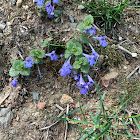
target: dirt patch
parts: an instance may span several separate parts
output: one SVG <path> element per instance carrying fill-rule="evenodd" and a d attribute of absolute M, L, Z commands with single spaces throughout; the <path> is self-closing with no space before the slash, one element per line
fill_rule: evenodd
<path fill-rule="evenodd" d="M 0 3 L 0 23 L 7 26 L 2 30 L 0 30 L 0 52 L 2 56 L 0 63 L 0 100 L 9 93 L 10 93 L 2 103 L 1 108 L 5 107 L 10 109 L 14 115 L 12 123 L 8 128 L 0 130 L 0 139 L 7 140 L 19 140 L 26 139 L 41 140 L 50 139 L 61 140 L 64 138 L 65 128 L 65 124 L 62 120 L 53 126 L 48 130 L 39 130 L 42 128 L 50 125 L 54 123 L 55 119 L 49 116 L 58 116 L 62 110 L 57 105 L 66 110 L 66 105 L 61 105 L 60 100 L 63 94 L 66 94 L 72 97 L 74 101 L 70 108 L 73 109 L 73 105 L 77 105 L 79 98 L 78 100 L 79 91 L 74 80 L 69 76 L 65 78 L 59 76 L 59 70 L 64 62 L 62 59 L 53 62 L 45 58 L 43 63 L 40 67 L 43 78 L 37 77 L 38 71 L 36 66 L 33 70 L 30 77 L 19 77 L 19 89 L 15 92 L 9 81 L 9 70 L 14 60 L 28 57 L 31 49 L 41 48 L 40 47 L 44 39 L 52 37 L 50 34 L 53 34 L 53 43 L 57 43 L 64 45 L 69 41 L 75 32 L 77 32 L 76 27 L 84 18 L 86 14 L 77 9 L 78 5 L 71 2 L 65 2 L 64 11 L 64 15 L 62 15 L 60 23 L 56 23 L 52 20 L 48 19 L 44 20 L 37 15 L 37 10 L 34 3 L 31 1 L 24 1 L 21 8 L 11 4 L 11 2 L 2 0 Z M 106 49 L 111 48 L 113 44 L 117 45 L 119 43 L 124 47 L 132 52 L 136 52 L 139 56 L 137 58 L 133 58 L 128 54 L 117 49 L 124 59 L 125 60 L 118 60 L 121 66 L 113 62 L 113 67 L 119 72 L 119 76 L 113 80 L 111 80 L 109 85 L 106 89 L 102 83 L 101 79 L 107 71 L 112 71 L 112 66 L 107 64 L 108 58 L 112 59 L 113 55 L 106 54 L 102 53 L 103 49 L 98 51 L 105 56 L 106 62 L 103 66 L 102 64 L 98 69 L 96 73 L 91 73 L 98 82 L 99 88 L 102 94 L 106 90 L 108 91 L 105 100 L 111 107 L 113 103 L 117 107 L 118 101 L 116 97 L 116 92 L 120 97 L 126 89 L 129 97 L 139 88 L 140 82 L 140 76 L 139 69 L 128 79 L 125 78 L 140 64 L 140 50 L 139 43 L 140 45 L 139 20 L 139 13 L 136 7 L 130 9 L 126 9 L 127 13 L 124 18 L 128 25 L 126 24 L 120 25 L 119 29 L 115 31 L 113 37 L 108 39 L 109 45 Z M 90 104 L 99 101 L 99 99 L 94 86 L 87 95 L 82 95 L 82 105 Z M 139 100 L 139 94 L 131 103 L 127 110 L 139 113 L 139 107 L 140 105 Z M 46 54 L 51 49 L 55 50 L 60 55 L 64 50 L 54 46 L 51 48 L 46 48 Z M 46 102 L 46 106 L 43 110 L 39 110 L 36 105 L 40 102 Z M 72 140 L 71 136 L 76 135 L 69 127 L 67 139 Z M 33 93 L 35 92 L 39 93 L 39 100 L 33 100 Z M 81 113 L 78 112 L 72 116 L 82 120 Z M 75 23 L 72 23 L 69 16 L 73 17 Z M 93 108 L 89 108 L 94 112 L 95 106 Z M 117 39 L 122 36 L 122 41 Z M 117 43 L 112 42 L 115 40 L 119 41 Z M 89 114 L 85 115 L 88 119 Z M 137 135 L 137 131 L 134 133 Z M 22 54 L 22 57 L 19 55 Z M 108 50 L 114 52 L 114 51 Z"/>

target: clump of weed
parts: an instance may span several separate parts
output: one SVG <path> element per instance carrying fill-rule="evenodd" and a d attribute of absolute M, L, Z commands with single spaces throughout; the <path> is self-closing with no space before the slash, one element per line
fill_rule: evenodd
<path fill-rule="evenodd" d="M 98 53 L 104 55 L 105 59 L 104 57 L 104 63 L 101 65 L 106 66 L 112 67 L 116 66 L 114 67 L 118 66 L 117 67 L 123 63 L 121 62 L 125 59 L 124 58 L 122 54 L 115 46 L 115 45 L 110 46 L 112 47 L 108 46 L 105 48 L 98 48 L 97 51 Z"/>

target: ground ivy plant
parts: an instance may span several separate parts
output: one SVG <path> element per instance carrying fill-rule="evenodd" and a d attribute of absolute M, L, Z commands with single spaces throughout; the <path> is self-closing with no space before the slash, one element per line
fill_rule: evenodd
<path fill-rule="evenodd" d="M 59 22 L 60 20 L 60 15 L 63 14 L 63 11 L 57 10 L 54 9 L 56 5 L 61 6 L 63 5 L 63 2 L 60 0 L 51 0 L 53 1 L 50 0 L 45 2 L 44 0 L 34 0 L 36 1 L 33 1 L 37 3 L 37 7 L 39 11 L 39 16 L 43 17 L 44 19 L 44 17 L 49 18 L 54 18 L 55 23 L 56 22 Z"/>
<path fill-rule="evenodd" d="M 81 95 L 82 94 L 87 94 L 90 87 L 93 86 L 94 82 L 92 78 L 91 78 L 89 74 L 90 72 L 90 68 L 95 64 L 97 60 L 99 55 L 94 49 L 90 43 L 89 43 L 91 39 L 95 39 L 99 41 L 99 43 L 102 47 L 106 47 L 108 45 L 106 42 L 106 36 L 100 37 L 92 36 L 96 34 L 96 30 L 94 26 L 93 25 L 94 20 L 92 16 L 88 15 L 89 16 L 85 17 L 84 21 L 77 26 L 78 30 L 79 30 L 81 35 L 77 38 L 73 38 L 72 40 L 68 42 L 66 48 L 65 46 L 65 51 L 63 56 L 61 53 L 60 57 L 64 57 L 66 59 L 62 67 L 59 72 L 61 76 L 66 77 L 67 75 L 71 76 L 75 77 L 74 78 L 77 82 L 76 84 L 80 90 Z M 28 76 L 30 75 L 30 71 L 34 64 L 36 64 L 38 68 L 39 76 L 40 77 L 42 77 L 38 64 L 40 64 L 44 61 L 42 59 L 48 56 L 53 60 L 57 61 L 58 59 L 58 54 L 57 56 L 54 50 L 50 53 L 46 54 L 40 49 L 35 49 L 30 51 L 30 53 L 31 57 L 27 58 L 25 62 L 24 62 L 20 60 L 16 60 L 14 61 L 9 73 L 11 77 L 16 77 L 11 81 L 13 86 L 16 87 L 17 83 L 17 78 L 20 74 L 23 76 Z M 42 45 L 41 47 L 43 48 L 52 43 L 47 40 L 45 40 Z M 85 45 L 83 44 L 86 44 L 86 50 L 88 46 L 92 52 L 89 54 L 85 53 L 84 49 Z"/>
<path fill-rule="evenodd" d="M 67 43 L 67 48 L 64 55 L 65 57 L 65 59 L 67 59 L 60 70 L 60 75 L 64 77 L 65 77 L 68 75 L 73 75 L 75 80 L 77 81 L 76 85 L 78 86 L 78 89 L 80 89 L 80 93 L 83 94 L 87 94 L 89 89 L 94 83 L 94 82 L 90 76 L 88 74 L 91 66 L 92 67 L 94 65 L 97 60 L 99 55 L 97 53 L 89 42 L 90 38 L 98 40 L 100 44 L 102 47 L 106 47 L 108 45 L 106 42 L 106 36 L 100 37 L 96 37 L 92 35 L 96 34 L 96 30 L 94 26 L 92 25 L 94 21 L 93 17 L 91 15 L 87 15 L 89 16 L 85 17 L 84 21 L 77 26 L 78 29 L 81 33 L 80 37 L 72 39 L 71 41 Z M 84 48 L 82 44 L 86 43 L 88 48 L 89 46 L 91 50 L 91 53 L 89 54 L 84 53 Z M 85 79 L 88 79 L 87 83 L 86 81 L 85 83 Z"/>

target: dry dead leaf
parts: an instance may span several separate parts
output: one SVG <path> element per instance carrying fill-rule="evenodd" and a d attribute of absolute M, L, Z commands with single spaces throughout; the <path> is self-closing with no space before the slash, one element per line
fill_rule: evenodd
<path fill-rule="evenodd" d="M 42 102 L 37 104 L 37 108 L 41 110 L 44 109 L 44 108 L 46 104 L 46 102 Z"/>
<path fill-rule="evenodd" d="M 118 72 L 114 71 L 112 72 L 111 72 L 107 74 L 103 77 L 101 78 L 102 80 L 103 85 L 106 87 L 110 86 L 109 85 L 110 80 L 115 78 L 119 75 Z"/>

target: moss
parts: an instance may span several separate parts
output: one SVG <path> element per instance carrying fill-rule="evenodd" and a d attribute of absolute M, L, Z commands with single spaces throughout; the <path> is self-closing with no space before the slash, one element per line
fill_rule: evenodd
<path fill-rule="evenodd" d="M 98 52 L 98 54 L 106 56 L 105 57 L 105 59 L 103 64 L 101 65 L 105 66 L 115 67 L 114 66 L 116 67 L 117 65 L 117 67 L 122 64 L 122 62 L 124 59 L 122 53 L 117 49 L 115 45 L 111 45 L 113 46 L 108 46 L 104 48 L 103 47 L 99 47 L 96 51 Z"/>

